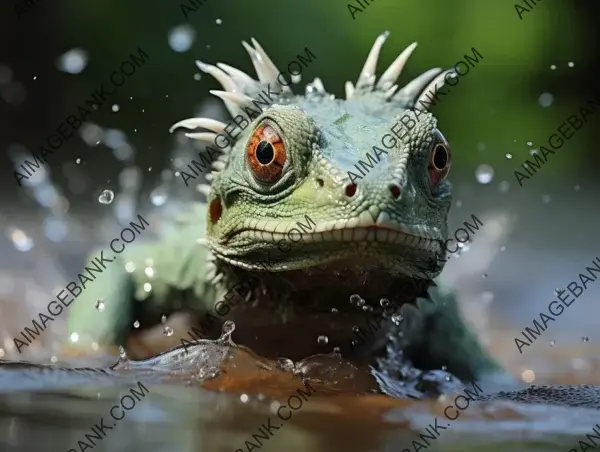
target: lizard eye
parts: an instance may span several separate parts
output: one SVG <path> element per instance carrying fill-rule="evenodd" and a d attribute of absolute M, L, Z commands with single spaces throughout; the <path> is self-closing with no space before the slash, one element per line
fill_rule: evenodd
<path fill-rule="evenodd" d="M 263 124 L 256 129 L 250 138 L 247 150 L 247 162 L 254 176 L 260 181 L 270 183 L 274 183 L 280 178 L 287 159 L 287 154 L 285 146 L 282 139 L 276 130 L 270 124 Z"/>
<path fill-rule="evenodd" d="M 449 145 L 443 135 L 438 131 L 436 130 L 437 138 L 431 152 L 429 161 L 428 170 L 431 183 L 433 187 L 439 184 L 448 174 L 451 166 L 452 157 Z"/>

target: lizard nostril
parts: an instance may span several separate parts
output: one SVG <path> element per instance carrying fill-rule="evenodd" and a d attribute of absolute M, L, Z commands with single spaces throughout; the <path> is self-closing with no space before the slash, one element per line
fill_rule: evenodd
<path fill-rule="evenodd" d="M 390 187 L 389 188 L 391 193 L 394 198 L 398 198 L 400 196 L 401 192 L 400 187 L 396 185 L 390 185 Z"/>
<path fill-rule="evenodd" d="M 356 184 L 350 184 L 346 186 L 345 191 L 346 196 L 351 197 L 352 197 L 355 195 L 357 188 Z"/>
<path fill-rule="evenodd" d="M 220 218 L 222 214 L 222 206 L 220 198 L 217 198 L 212 201 L 211 201 L 209 209 L 210 217 L 212 223 L 216 223 Z"/>

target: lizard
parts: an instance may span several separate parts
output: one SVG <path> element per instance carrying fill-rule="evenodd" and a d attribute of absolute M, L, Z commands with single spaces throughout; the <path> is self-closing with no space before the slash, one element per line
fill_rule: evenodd
<path fill-rule="evenodd" d="M 436 282 L 444 266 L 444 244 L 448 235 L 447 217 L 451 206 L 451 186 L 448 177 L 453 158 L 450 145 L 438 127 L 436 117 L 419 103 L 432 86 L 443 85 L 447 71 L 431 68 L 399 89 L 396 83 L 416 43 L 403 50 L 378 80 L 375 74 L 380 51 L 390 32 L 378 35 L 355 85 L 347 81 L 344 100 L 327 93 L 320 78 L 307 85 L 304 95 L 296 95 L 258 41 L 243 42 L 257 73 L 258 81 L 231 65 L 197 63 L 201 70 L 213 76 L 225 90 L 210 92 L 223 100 L 232 117 L 244 114 L 245 108 L 257 108 L 252 99 L 267 88 L 276 93 L 275 101 L 262 109 L 214 160 L 206 183 L 196 188 L 207 197 L 205 202 L 195 203 L 179 222 L 176 231 L 150 243 L 132 244 L 93 286 L 80 295 L 69 311 L 68 334 L 78 333 L 78 347 L 126 345 L 159 323 L 162 316 L 184 311 L 197 320 L 210 313 L 213 306 L 234 288 L 236 304 L 227 317 L 236 323 L 235 341 L 266 357 L 298 359 L 335 350 L 357 363 L 375 365 L 391 376 L 401 373 L 396 362 L 400 356 L 422 370 L 445 369 L 463 381 L 474 381 L 501 370 L 499 364 L 487 353 L 463 319 L 454 292 Z M 377 307 L 383 299 L 399 307 L 403 320 L 399 325 L 388 317 L 368 342 L 355 347 L 353 329 L 364 321 L 365 311 L 349 302 L 353 299 Z M 202 129 L 186 136 L 209 143 L 225 131 L 225 124 L 209 118 L 191 118 L 177 122 L 172 128 Z M 400 129 L 385 154 L 380 148 L 377 165 L 358 179 L 350 174 L 355 164 L 395 125 Z M 310 224 L 289 252 L 283 252 L 276 246 L 297 224 Z M 416 125 L 410 130 L 397 119 L 411 109 L 417 116 Z M 183 335 L 187 332 L 178 327 L 172 337 L 177 345 Z M 99 297 L 106 301 L 102 314 L 94 307 Z M 144 270 L 151 266 L 151 277 Z"/>

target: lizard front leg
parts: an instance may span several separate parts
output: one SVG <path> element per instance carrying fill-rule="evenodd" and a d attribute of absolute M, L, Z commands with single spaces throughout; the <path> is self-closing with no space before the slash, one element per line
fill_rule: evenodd
<path fill-rule="evenodd" d="M 408 306 L 402 310 L 404 319 L 396 329 L 401 338 L 399 342 L 405 357 L 411 361 L 417 368 L 424 370 L 439 369 L 443 368 L 459 378 L 464 382 L 485 380 L 488 376 L 500 374 L 503 370 L 500 366 L 481 345 L 474 332 L 464 321 L 460 313 L 455 294 L 443 287 L 438 286 L 428 289 L 429 299 L 417 298 L 416 307 Z"/>
<path fill-rule="evenodd" d="M 204 235 L 204 206 L 199 206 L 178 226 L 178 230 L 154 242 L 143 244 L 134 244 L 117 257 L 94 282 L 83 291 L 70 308 L 68 326 L 70 340 L 68 350 L 78 349 L 84 351 L 101 348 L 113 351 L 119 346 L 127 346 L 131 357 L 140 358 L 150 356 L 178 344 L 196 318 L 208 310 L 216 295 L 215 286 L 207 281 L 208 250 L 198 239 Z M 162 318 L 178 311 L 187 311 L 187 315 L 179 314 L 168 320 L 173 325 L 160 323 Z M 103 309 L 97 309 L 98 300 L 102 300 Z"/>

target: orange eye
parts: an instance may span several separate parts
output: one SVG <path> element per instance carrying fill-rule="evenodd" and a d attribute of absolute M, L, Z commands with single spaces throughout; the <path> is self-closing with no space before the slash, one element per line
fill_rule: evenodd
<path fill-rule="evenodd" d="M 448 174 L 452 163 L 452 157 L 449 145 L 441 133 L 437 131 L 440 138 L 438 142 L 433 148 L 430 155 L 429 164 L 428 168 L 431 184 L 434 187 L 438 185 Z"/>
<path fill-rule="evenodd" d="M 282 139 L 274 128 L 268 124 L 263 124 L 255 130 L 250 139 L 247 150 L 247 158 L 250 168 L 257 179 L 263 182 L 274 183 L 279 179 L 282 173 L 287 157 L 285 146 Z"/>

